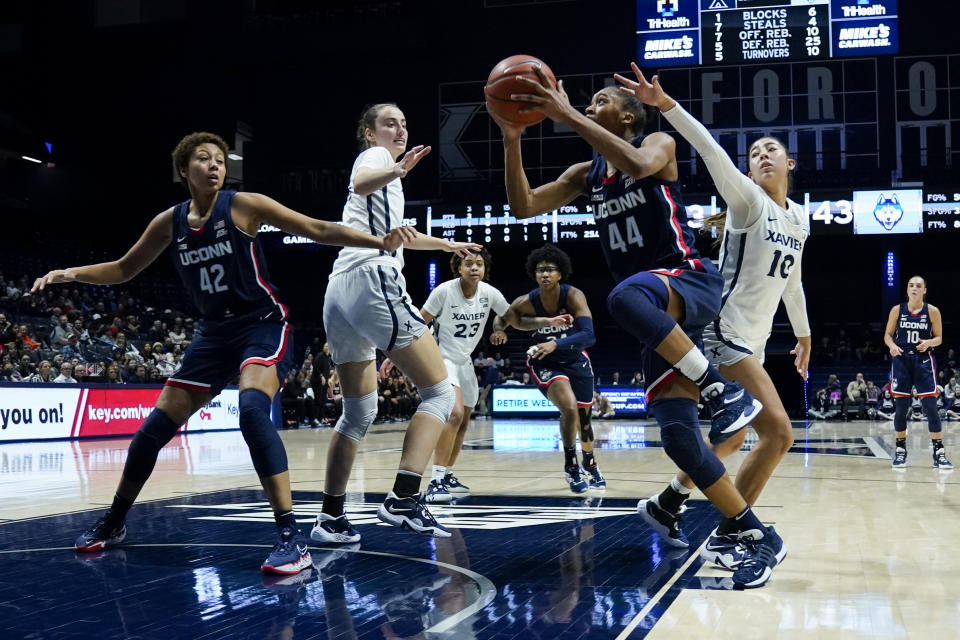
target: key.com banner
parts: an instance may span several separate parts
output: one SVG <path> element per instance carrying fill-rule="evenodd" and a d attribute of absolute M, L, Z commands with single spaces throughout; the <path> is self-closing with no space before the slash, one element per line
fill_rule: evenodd
<path fill-rule="evenodd" d="M 125 387 L 44 385 L 40 386 L 0 386 L 0 441 L 32 440 L 133 435 L 153 409 L 163 387 Z M 191 417 L 180 431 L 201 431 L 238 429 L 239 399 L 238 389 L 225 390 Z"/>

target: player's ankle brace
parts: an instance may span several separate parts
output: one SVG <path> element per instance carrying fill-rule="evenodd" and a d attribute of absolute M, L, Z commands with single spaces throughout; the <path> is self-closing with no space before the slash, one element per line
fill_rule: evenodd
<path fill-rule="evenodd" d="M 725 468 L 714 452 L 705 443 L 699 428 L 699 422 L 696 402 L 687 398 L 668 398 L 654 402 L 650 407 L 661 430 L 661 438 L 665 451 L 677 466 L 689 475 L 698 488 L 705 489 L 712 485 L 725 474 Z"/>
<path fill-rule="evenodd" d="M 653 347 L 657 347 L 678 324 L 666 311 L 669 295 L 667 287 L 655 274 L 641 272 L 622 282 L 607 297 L 607 308 L 622 327 L 644 344 Z"/>
<path fill-rule="evenodd" d="M 156 407 L 149 415 L 134 435 L 128 450 L 128 455 L 123 472 L 123 476 L 130 481 L 141 483 L 145 482 L 151 474 L 156 462 L 160 450 L 172 439 L 179 427 L 166 413 Z"/>
<path fill-rule="evenodd" d="M 271 398 L 258 389 L 249 388 L 241 391 L 239 395 L 239 425 L 244 439 L 248 446 L 255 470 L 261 478 L 275 475 L 288 470 L 287 456 L 281 439 L 270 417 Z"/>

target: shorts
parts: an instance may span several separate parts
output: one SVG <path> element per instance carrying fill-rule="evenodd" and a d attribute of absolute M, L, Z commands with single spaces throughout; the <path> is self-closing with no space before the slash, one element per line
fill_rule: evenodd
<path fill-rule="evenodd" d="M 274 310 L 263 317 L 263 311 L 246 314 L 237 318 L 220 322 L 203 322 L 183 356 L 181 367 L 165 384 L 193 391 L 205 391 L 216 397 L 249 363 L 275 367 L 281 385 L 292 365 L 292 326 Z"/>
<path fill-rule="evenodd" d="M 388 353 L 408 346 L 427 330 L 427 323 L 413 307 L 405 288 L 405 278 L 396 268 L 382 265 L 370 265 L 357 267 L 333 276 L 329 280 L 324 302 L 323 321 L 334 364 L 375 360 L 377 348 Z"/>
<path fill-rule="evenodd" d="M 584 351 L 578 360 L 570 364 L 561 365 L 550 362 L 532 361 L 528 357 L 526 364 L 533 380 L 543 394 L 547 397 L 549 386 L 558 380 L 565 380 L 569 382 L 579 407 L 589 407 L 593 405 L 594 378 L 591 361 Z"/>
<path fill-rule="evenodd" d="M 663 269 L 651 270 L 652 273 L 669 276 L 669 287 L 685 301 L 685 315 L 681 328 L 697 347 L 703 351 L 702 333 L 705 327 L 713 322 L 720 310 L 723 281 L 723 277 L 709 259 L 704 258 L 698 262 L 699 269 Z M 644 346 L 641 355 L 641 366 L 647 385 L 646 391 L 648 400 L 652 399 L 659 389 L 668 381 L 678 374 L 669 363 L 656 353 L 652 347 Z"/>
<path fill-rule="evenodd" d="M 723 325 L 719 317 L 706 326 L 702 335 L 704 353 L 713 366 L 734 365 L 752 354 L 763 364 L 765 354 L 765 341 L 751 344 L 748 340 L 740 337 L 735 331 Z"/>
<path fill-rule="evenodd" d="M 936 382 L 936 372 L 934 356 L 930 353 L 905 353 L 903 356 L 892 357 L 891 376 L 891 395 L 898 397 L 911 397 L 911 388 L 916 388 L 918 397 L 936 397 L 938 393 Z"/>
<path fill-rule="evenodd" d="M 472 362 L 457 364 L 445 357 L 443 361 L 451 383 L 461 389 L 462 399 L 463 406 L 468 407 L 472 409 L 477 403 L 479 396 L 479 392 L 477 378 Z"/>

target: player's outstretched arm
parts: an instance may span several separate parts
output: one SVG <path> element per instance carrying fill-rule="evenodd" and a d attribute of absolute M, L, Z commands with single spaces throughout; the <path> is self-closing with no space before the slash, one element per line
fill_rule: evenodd
<path fill-rule="evenodd" d="M 407 227 L 400 227 L 392 230 L 383 237 L 376 237 L 367 233 L 353 229 L 348 226 L 309 217 L 293 210 L 262 194 L 239 192 L 233 198 L 233 211 L 238 226 L 254 236 L 261 223 L 270 224 L 290 234 L 307 237 L 321 244 L 370 248 L 392 251 L 412 241 L 416 231 Z"/>
<path fill-rule="evenodd" d="M 415 236 L 409 243 L 405 243 L 407 248 L 417 250 L 438 250 L 451 253 L 456 253 L 463 258 L 469 257 L 475 252 L 480 250 L 482 246 L 478 244 L 470 242 L 454 242 L 420 233 L 410 227 L 406 227 L 412 230 Z"/>
<path fill-rule="evenodd" d="M 154 217 L 136 243 L 119 260 L 91 265 L 54 270 L 35 280 L 31 292 L 44 289 L 47 285 L 74 281 L 101 285 L 116 284 L 129 281 L 147 267 L 165 250 L 172 240 L 172 227 L 173 207 Z"/>
<path fill-rule="evenodd" d="M 636 63 L 630 63 L 636 77 L 635 81 L 618 74 L 613 76 L 621 85 L 621 90 L 631 94 L 645 104 L 656 107 L 677 131 L 682 136 L 694 147 L 703 159 L 720 194 L 728 205 L 733 226 L 743 228 L 753 223 L 760 216 L 759 207 L 762 196 L 756 184 L 739 170 L 725 151 L 716 141 L 705 127 L 668 95 L 663 90 L 656 75 L 648 82 Z"/>
<path fill-rule="evenodd" d="M 888 321 L 885 328 L 884 338 L 884 342 L 888 348 L 891 356 L 895 357 L 903 355 L 903 350 L 897 346 L 894 337 L 899 316 L 899 305 L 892 307 L 888 317 Z"/>
<path fill-rule="evenodd" d="M 596 343 L 591 313 L 583 291 L 571 286 L 567 298 L 567 305 L 573 316 L 573 330 L 564 337 L 554 341 L 557 349 L 573 351 L 581 351 Z"/>
<path fill-rule="evenodd" d="M 429 146 L 419 145 L 410 149 L 393 164 L 387 167 L 376 167 L 362 166 L 358 168 L 353 178 L 353 192 L 364 197 L 379 190 L 394 180 L 405 177 L 419 162 L 422 158 L 429 154 L 433 147 Z"/>

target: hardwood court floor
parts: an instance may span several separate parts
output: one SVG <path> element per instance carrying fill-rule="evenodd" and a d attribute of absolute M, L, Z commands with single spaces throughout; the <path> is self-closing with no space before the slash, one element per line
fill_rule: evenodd
<path fill-rule="evenodd" d="M 374 426 L 363 444 L 349 488 L 348 511 L 364 537 L 359 547 L 338 551 L 313 548 L 314 567 L 296 580 L 262 580 L 257 568 L 271 545 L 272 522 L 239 432 L 199 434 L 171 441 L 128 521 L 128 539 L 120 549 L 78 558 L 71 549 L 73 540 L 111 500 L 129 440 L 5 444 L 0 450 L 0 637 L 73 638 L 95 637 L 550 638 L 960 638 L 960 576 L 953 546 L 960 524 L 959 476 L 932 469 L 925 423 L 910 423 L 908 469 L 891 470 L 892 424 L 875 422 L 795 424 L 795 446 L 780 465 L 755 508 L 762 519 L 775 524 L 790 551 L 765 588 L 742 592 L 723 589 L 728 572 L 702 565 L 697 552 L 719 517 L 708 503 L 695 499 L 683 519 L 692 549 L 676 551 L 665 545 L 632 511 L 636 500 L 659 491 L 675 471 L 660 446 L 658 428 L 642 421 L 596 422 L 599 463 L 609 484 L 606 493 L 585 498 L 570 495 L 562 479 L 555 421 L 474 420 L 455 472 L 472 490 L 471 497 L 433 511 L 455 530 L 453 539 L 434 541 L 376 524 L 375 507 L 392 484 L 405 424 Z M 319 506 L 329 430 L 284 431 L 301 527 L 307 532 Z M 958 424 L 944 424 L 948 456 L 960 441 Z M 743 451 L 726 462 L 734 473 Z"/>

